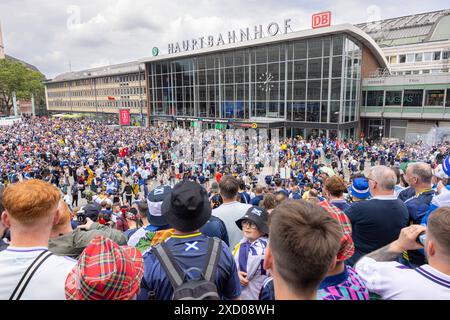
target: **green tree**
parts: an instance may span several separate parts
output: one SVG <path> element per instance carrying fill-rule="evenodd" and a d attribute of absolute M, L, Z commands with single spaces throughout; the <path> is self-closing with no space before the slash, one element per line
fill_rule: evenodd
<path fill-rule="evenodd" d="M 5 104 L 0 107 L 0 111 L 8 116 L 10 115 L 11 109 L 13 106 L 13 92 L 15 92 L 17 99 L 29 100 L 33 94 L 39 94 L 43 89 L 43 84 L 44 76 L 40 73 L 27 68 L 19 62 L 16 62 L 5 59 L 0 59 L 0 97 L 4 100 Z"/>

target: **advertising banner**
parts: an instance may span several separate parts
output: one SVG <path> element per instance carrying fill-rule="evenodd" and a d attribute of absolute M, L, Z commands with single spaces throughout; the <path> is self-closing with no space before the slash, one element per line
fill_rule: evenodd
<path fill-rule="evenodd" d="M 128 109 L 122 109 L 119 111 L 120 119 L 120 125 L 123 126 L 129 126 L 130 124 L 130 110 Z"/>

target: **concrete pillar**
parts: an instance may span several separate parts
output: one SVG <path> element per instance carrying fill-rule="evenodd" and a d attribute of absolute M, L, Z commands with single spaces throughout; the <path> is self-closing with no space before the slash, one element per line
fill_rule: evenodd
<path fill-rule="evenodd" d="M 36 116 L 35 105 L 34 95 L 33 94 L 31 98 L 32 110 L 32 115 L 33 117 Z"/>

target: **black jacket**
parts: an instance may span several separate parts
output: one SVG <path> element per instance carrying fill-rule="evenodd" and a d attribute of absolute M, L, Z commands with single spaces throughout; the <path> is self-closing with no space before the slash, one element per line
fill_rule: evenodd
<path fill-rule="evenodd" d="M 124 194 L 125 194 L 129 196 L 133 194 L 133 190 L 131 186 L 132 185 L 126 185 L 124 188 L 123 192 L 121 193 Z"/>

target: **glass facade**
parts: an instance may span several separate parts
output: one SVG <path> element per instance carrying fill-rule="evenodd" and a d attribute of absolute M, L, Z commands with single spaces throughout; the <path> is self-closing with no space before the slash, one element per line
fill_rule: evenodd
<path fill-rule="evenodd" d="M 149 72 L 148 83 L 152 116 L 183 116 L 251 120 L 263 118 L 289 122 L 333 123 L 338 124 L 354 122 L 358 121 L 361 78 L 361 47 L 346 34 L 290 41 L 263 46 L 226 51 L 176 60 L 167 60 L 148 63 L 147 68 Z"/>
<path fill-rule="evenodd" d="M 436 89 L 406 89 L 402 88 L 397 90 L 391 90 L 387 89 L 383 90 L 362 90 L 362 97 L 361 106 L 366 107 L 383 107 L 383 96 L 384 98 L 384 107 L 416 107 L 425 108 L 423 112 L 427 112 L 427 107 L 436 107 L 440 108 L 444 107 L 450 107 L 450 88 L 444 89 L 438 89 L 443 86 L 438 84 Z"/>

